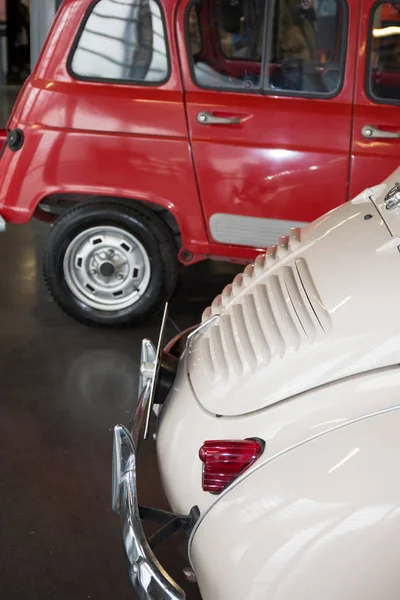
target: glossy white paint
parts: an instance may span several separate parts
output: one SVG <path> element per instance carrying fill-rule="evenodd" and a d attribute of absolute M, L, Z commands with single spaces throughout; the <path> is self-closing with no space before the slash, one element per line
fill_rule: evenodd
<path fill-rule="evenodd" d="M 263 256 L 219 296 L 204 316 L 220 315 L 217 323 L 193 339 L 181 361 L 175 383 L 162 410 L 158 426 L 157 447 L 160 470 L 168 500 L 175 511 L 185 514 L 197 504 L 202 514 L 190 541 L 190 555 L 204 600 L 357 600 L 398 599 L 400 587 L 400 574 L 397 563 L 400 528 L 400 491 L 397 463 L 400 452 L 400 252 L 400 207 L 388 212 L 384 198 L 400 179 L 400 168 L 390 178 L 302 230 L 296 230 Z M 218 497 L 201 490 L 201 462 L 197 454 L 205 439 L 239 439 L 256 436 L 266 441 L 265 451 L 258 461 Z"/>
<path fill-rule="evenodd" d="M 236 415 L 248 413 L 317 386 L 351 375 L 400 362 L 400 320 L 398 311 L 400 256 L 397 245 L 390 245 L 393 237 L 367 193 L 342 206 L 301 230 L 293 230 L 291 237 L 282 238 L 277 247 L 272 247 L 229 286 L 204 315 L 220 314 L 219 320 L 206 334 L 196 338 L 190 349 L 188 371 L 195 394 L 205 409 L 215 414 Z M 400 168 L 390 179 L 400 179 Z"/>
<path fill-rule="evenodd" d="M 247 437 L 258 437 L 266 441 L 266 448 L 263 455 L 244 476 L 249 478 L 254 470 L 277 455 L 316 436 L 380 411 L 400 405 L 400 367 L 396 366 L 355 376 L 319 387 L 249 415 L 218 418 L 204 410 L 195 398 L 189 382 L 182 368 L 160 416 L 157 437 L 157 450 L 161 477 L 168 500 L 174 511 L 186 515 L 194 505 L 198 505 L 202 513 L 213 503 L 218 501 L 220 497 L 203 492 L 201 486 L 202 464 L 198 456 L 199 449 L 206 439 L 243 439 Z"/>
<path fill-rule="evenodd" d="M 397 475 L 400 422 L 399 409 L 359 421 L 319 437 L 281 455 L 256 471 L 219 500 L 203 520 L 193 538 L 191 559 L 204 600 L 349 600 L 397 600 L 399 596 L 400 576 L 398 565 L 400 530 L 400 481 Z"/>

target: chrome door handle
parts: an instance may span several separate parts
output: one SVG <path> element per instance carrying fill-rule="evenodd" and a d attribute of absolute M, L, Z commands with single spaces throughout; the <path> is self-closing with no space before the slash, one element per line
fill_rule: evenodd
<path fill-rule="evenodd" d="M 203 112 L 198 113 L 197 118 L 198 122 L 203 125 L 231 125 L 240 124 L 241 120 L 239 117 L 220 117 L 216 116 L 211 113 L 205 111 L 201 111 Z"/>
<path fill-rule="evenodd" d="M 361 132 L 364 137 L 368 139 L 386 138 L 395 139 L 400 139 L 400 132 L 395 132 L 382 130 L 370 125 L 366 125 L 362 128 Z"/>

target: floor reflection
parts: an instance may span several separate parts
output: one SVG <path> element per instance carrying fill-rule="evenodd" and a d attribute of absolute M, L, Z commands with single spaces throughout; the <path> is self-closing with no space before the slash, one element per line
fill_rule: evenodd
<path fill-rule="evenodd" d="M 156 317 L 137 329 L 120 331 L 106 331 L 87 328 L 66 317 L 47 296 L 38 273 L 47 227 L 35 222 L 22 227 L 10 227 L 0 238 L 0 255 L 2 274 L 0 281 L 1 391 L 0 414 L 0 462 L 3 467 L 0 488 L 2 559 L 0 563 L 0 593 L 10 600 L 41 599 L 130 599 L 134 597 L 130 586 L 119 533 L 119 521 L 110 510 L 111 434 L 115 423 L 128 423 L 136 395 L 141 339 L 146 336 L 156 340 L 161 316 Z M 237 266 L 205 263 L 184 271 L 177 293 L 171 304 L 171 319 L 168 332 L 169 336 L 199 320 L 203 309 L 239 271 Z M 144 503 L 166 507 L 166 502 L 159 484 L 154 443 L 142 449 L 140 468 L 140 490 Z M 160 558 L 173 575 L 183 583 L 180 571 L 185 555 L 185 542 L 181 539 L 160 548 Z M 189 600 L 199 599 L 196 586 L 186 586 Z"/>

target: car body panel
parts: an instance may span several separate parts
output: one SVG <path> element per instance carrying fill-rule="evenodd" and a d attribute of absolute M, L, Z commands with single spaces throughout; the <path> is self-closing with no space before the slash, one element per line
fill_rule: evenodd
<path fill-rule="evenodd" d="M 242 477 L 251 477 L 252 472 L 281 453 L 318 435 L 378 411 L 396 406 L 398 402 L 397 390 L 400 384 L 400 370 L 398 366 L 359 375 L 319 387 L 251 414 L 238 417 L 218 417 L 204 410 L 194 396 L 183 365 L 181 363 L 176 381 L 160 414 L 157 432 L 157 451 L 160 474 L 169 503 L 174 511 L 181 514 L 187 514 L 193 506 L 197 504 L 202 514 L 220 498 L 201 489 L 202 465 L 198 453 L 205 440 L 257 438 L 263 439 L 266 443 L 265 451 L 258 460 Z"/>
<path fill-rule="evenodd" d="M 329 99 L 290 96 L 201 89 L 194 83 L 187 54 L 184 28 L 185 2 L 179 7 L 180 51 L 190 137 L 207 225 L 213 214 L 220 213 L 296 221 L 312 221 L 329 210 L 348 200 L 349 160 L 353 89 L 357 47 L 359 3 L 353 1 L 350 5 L 348 36 L 346 42 L 346 64 L 344 84 L 339 94 Z M 206 126 L 198 122 L 197 115 L 205 110 L 216 115 L 242 118 L 240 125 Z M 208 33 L 204 27 L 204 37 Z M 207 18 L 212 21 L 211 13 Z M 203 39 L 204 47 L 208 43 Z"/>
<path fill-rule="evenodd" d="M 203 600 L 242 600 L 291 600 L 295 597 L 303 600 L 336 599 L 352 600 L 361 599 L 372 600 L 383 597 L 393 600 L 398 597 L 400 578 L 396 558 L 397 541 L 400 533 L 399 505 L 400 501 L 400 483 L 393 474 L 396 470 L 400 414 L 398 406 L 390 410 L 376 413 L 314 438 L 277 456 L 227 491 L 200 521 L 192 537 L 190 554 Z"/>
<path fill-rule="evenodd" d="M 41 200 L 51 194 L 75 194 L 119 197 L 156 204 L 172 212 L 179 225 L 184 245 L 208 243 L 188 139 L 183 97 L 174 39 L 172 1 L 165 0 L 170 54 L 170 79 L 164 84 L 159 86 L 107 83 L 106 92 L 104 83 L 78 80 L 70 74 L 67 62 L 77 29 L 91 2 L 67 0 L 58 14 L 36 67 L 26 84 L 10 118 L 9 128 L 21 128 L 26 136 L 23 151 L 14 153 L 7 147 L 1 160 L 0 179 L 0 211 L 8 221 L 20 223 L 28 221 Z M 185 210 L 190 197 L 190 211 Z"/>

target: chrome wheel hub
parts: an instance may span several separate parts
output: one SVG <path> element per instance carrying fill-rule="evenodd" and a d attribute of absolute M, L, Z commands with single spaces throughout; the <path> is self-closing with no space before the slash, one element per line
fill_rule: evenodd
<path fill-rule="evenodd" d="M 86 230 L 74 238 L 67 249 L 64 260 L 64 274 L 67 284 L 74 295 L 86 305 L 98 310 L 109 311 L 116 311 L 129 307 L 139 300 L 147 288 L 150 280 L 151 272 L 150 260 L 146 251 L 141 243 L 131 234 L 125 230 L 110 226 L 96 227 Z"/>

